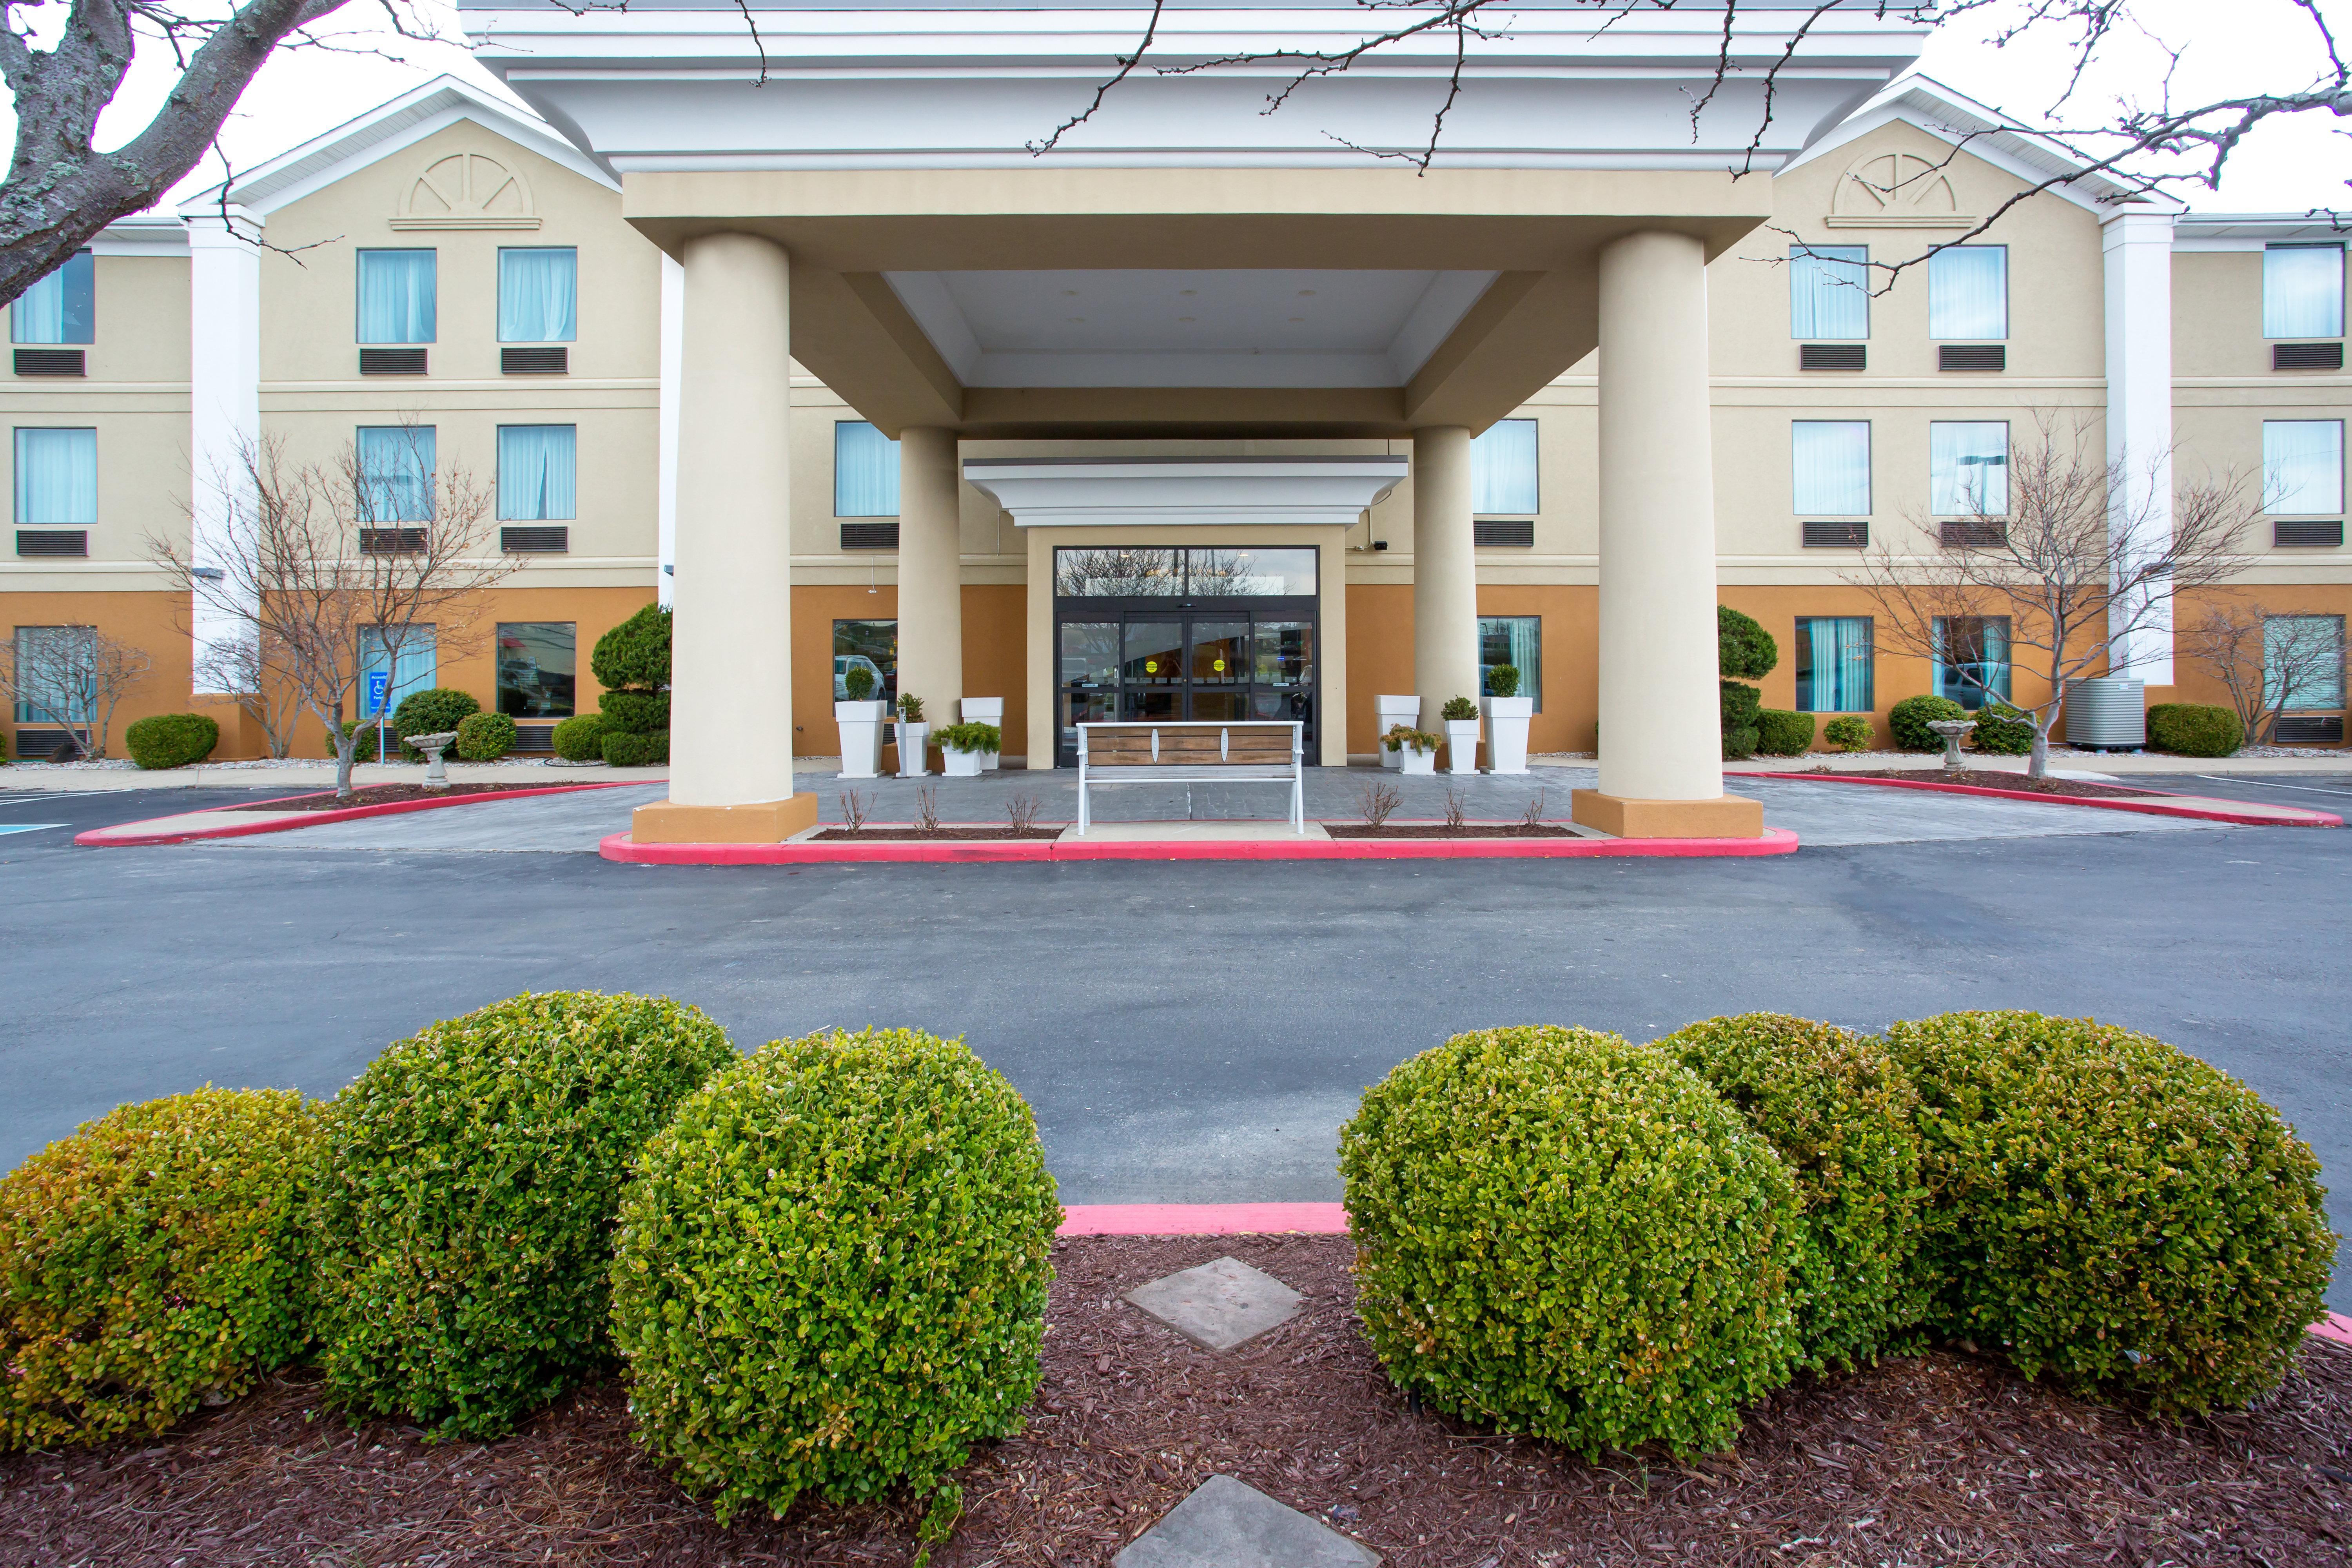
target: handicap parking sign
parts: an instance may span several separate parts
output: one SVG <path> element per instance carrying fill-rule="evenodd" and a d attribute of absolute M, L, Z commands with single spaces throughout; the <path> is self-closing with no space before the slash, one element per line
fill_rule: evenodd
<path fill-rule="evenodd" d="M 388 695 L 389 672 L 377 671 L 367 674 L 365 689 L 366 711 L 371 716 L 383 713 Z"/>

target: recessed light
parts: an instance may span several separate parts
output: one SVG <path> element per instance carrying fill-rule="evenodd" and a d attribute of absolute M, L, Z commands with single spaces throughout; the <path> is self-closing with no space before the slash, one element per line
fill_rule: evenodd
<path fill-rule="evenodd" d="M 1189 323 L 1195 322 L 1198 318 L 1192 316 L 1182 316 L 1178 318 L 1179 322 Z"/>
<path fill-rule="evenodd" d="M 1197 289 L 1187 289 L 1181 290 L 1181 294 L 1185 297 L 1192 297 L 1197 295 Z"/>
<path fill-rule="evenodd" d="M 1076 297 L 1078 290 L 1073 289 L 1063 289 L 1063 293 L 1065 297 Z"/>
<path fill-rule="evenodd" d="M 1298 290 L 1299 297 L 1309 297 L 1314 295 L 1317 291 L 1312 289 L 1306 289 Z"/>
<path fill-rule="evenodd" d="M 1287 319 L 1290 323 L 1300 323 L 1307 320 L 1303 317 L 1294 316 Z"/>
<path fill-rule="evenodd" d="M 1068 321 L 1075 323 L 1082 323 L 1087 320 L 1082 316 L 1074 316 L 1067 318 Z"/>

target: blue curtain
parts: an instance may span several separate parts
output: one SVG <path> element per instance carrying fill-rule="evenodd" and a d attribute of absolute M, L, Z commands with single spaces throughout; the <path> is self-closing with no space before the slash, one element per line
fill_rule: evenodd
<path fill-rule="evenodd" d="M 1933 253 L 1929 259 L 1929 338 L 1936 340 L 2000 340 L 2008 337 L 2006 269 L 2006 246 L 1950 247 Z"/>
<path fill-rule="evenodd" d="M 1534 699 L 1533 711 L 1541 712 L 1541 621 L 1539 616 L 1481 617 L 1479 621 L 1481 693 L 1488 695 L 1488 674 L 1493 668 L 1507 664 L 1517 669 L 1521 678 L 1516 695 Z"/>
<path fill-rule="evenodd" d="M 2342 512 L 2343 509 L 2343 423 L 2336 420 L 2273 421 L 2263 422 L 2263 511 L 2294 516 Z"/>
<path fill-rule="evenodd" d="M 19 428 L 15 431 L 15 521 L 29 525 L 93 525 L 97 521 L 97 448 L 95 429 Z"/>
<path fill-rule="evenodd" d="M 33 284 L 16 300 L 12 310 L 12 334 L 15 342 L 31 344 L 89 344 L 94 339 L 94 266 L 90 251 L 78 252 L 60 268 Z"/>
<path fill-rule="evenodd" d="M 373 711 L 365 710 L 367 676 L 387 670 L 391 673 L 385 711 L 389 715 L 409 693 L 430 689 L 435 683 L 436 672 L 436 634 L 433 626 L 411 626 L 401 632 L 397 664 L 387 662 L 384 636 L 377 626 L 362 627 L 360 634 L 360 685 L 357 696 L 358 718 L 373 719 Z"/>
<path fill-rule="evenodd" d="M 1793 421 L 1792 426 L 1792 510 L 1804 516 L 1867 516 L 1871 510 L 1871 424 L 1866 421 Z"/>
<path fill-rule="evenodd" d="M 2008 510 L 2007 468 L 2009 427 L 2006 422 L 1931 422 L 1930 513 L 1937 517 L 2004 516 Z"/>
<path fill-rule="evenodd" d="M 575 451 L 576 426 L 502 426 L 499 427 L 499 517 L 504 521 L 572 520 L 576 515 Z"/>
<path fill-rule="evenodd" d="M 1473 514 L 1489 516 L 1533 517 L 1539 509 L 1538 421 L 1530 418 L 1499 420 L 1473 441 L 1472 455 Z"/>
<path fill-rule="evenodd" d="M 2344 248 L 2341 244 L 2273 246 L 2265 249 L 2263 271 L 2263 334 L 2265 338 L 2331 338 L 2344 335 Z"/>
<path fill-rule="evenodd" d="M 500 248 L 499 334 L 500 342 L 550 342 L 572 341 L 576 334 L 577 251 L 571 247 Z"/>
<path fill-rule="evenodd" d="M 1867 247 L 1791 245 L 1789 252 L 1791 338 L 1815 341 L 1865 339 L 1869 336 Z"/>
<path fill-rule="evenodd" d="M 843 518 L 897 516 L 900 509 L 898 444 L 883 437 L 873 425 L 860 421 L 840 421 L 835 424 L 835 515 Z"/>
<path fill-rule="evenodd" d="M 356 340 L 362 344 L 431 343 L 436 339 L 436 252 L 431 249 L 364 249 L 358 251 Z"/>
<path fill-rule="evenodd" d="M 1803 668 L 1797 690 L 1800 711 L 1833 713 L 1866 713 L 1874 708 L 1872 651 L 1872 623 L 1869 617 L 1800 617 L 1798 626 Z"/>
<path fill-rule="evenodd" d="M 360 504 L 362 521 L 369 524 L 426 521 L 432 518 L 435 496 L 436 430 L 431 426 L 359 427 L 356 446 L 361 479 Z"/>

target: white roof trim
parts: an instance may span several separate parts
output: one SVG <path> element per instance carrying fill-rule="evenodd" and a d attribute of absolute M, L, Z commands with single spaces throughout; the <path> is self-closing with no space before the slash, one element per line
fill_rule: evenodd
<path fill-rule="evenodd" d="M 962 476 L 1012 514 L 1017 526 L 1159 526 L 1182 524 L 1304 525 L 1353 526 L 1364 510 L 1387 496 L 1406 476 L 1409 462 L 1402 456 L 1299 458 L 966 459 Z"/>
<path fill-rule="evenodd" d="M 150 212 L 117 220 L 105 226 L 91 240 L 87 247 L 96 256 L 128 257 L 184 257 L 190 250 L 186 228 L 175 216 Z"/>

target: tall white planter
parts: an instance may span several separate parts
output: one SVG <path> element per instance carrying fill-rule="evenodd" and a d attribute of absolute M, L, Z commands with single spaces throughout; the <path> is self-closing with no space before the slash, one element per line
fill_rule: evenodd
<path fill-rule="evenodd" d="M 1476 759 L 1481 723 L 1475 720 L 1444 721 L 1449 754 L 1448 773 L 1454 774 L 1475 774 L 1477 771 Z"/>
<path fill-rule="evenodd" d="M 842 769 L 839 776 L 845 779 L 877 778 L 884 728 L 889 705 L 880 700 L 862 701 L 835 701 L 835 708 L 841 745 Z"/>
<path fill-rule="evenodd" d="M 987 722 L 1003 728 L 1004 700 L 1001 698 L 982 698 L 966 697 L 960 700 L 960 719 L 965 722 Z M 1000 752 L 992 752 L 982 754 L 982 768 L 986 771 L 997 771 L 1000 765 Z"/>
<path fill-rule="evenodd" d="M 1490 771 L 1498 774 L 1523 774 L 1528 773 L 1528 737 L 1534 699 L 1516 696 L 1483 698 L 1486 720 Z"/>
<path fill-rule="evenodd" d="M 899 721 L 896 726 L 896 740 L 899 752 L 898 777 L 919 777 L 927 775 L 926 754 L 929 727 L 929 721 Z"/>
<path fill-rule="evenodd" d="M 1411 694 L 1399 695 L 1384 694 L 1376 696 L 1377 736 L 1384 736 L 1395 726 L 1417 727 L 1419 721 L 1419 698 Z M 1379 748 L 1382 767 L 1390 769 L 1398 769 L 1406 748 L 1391 751 L 1381 744 Z"/>

